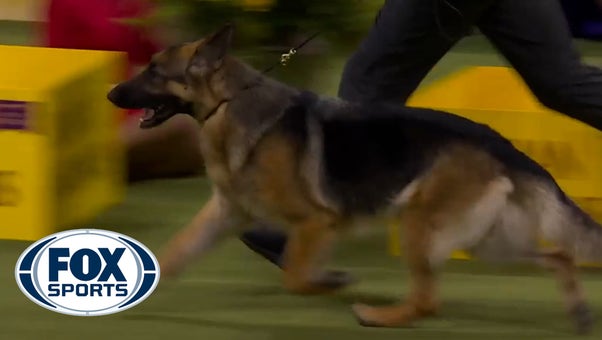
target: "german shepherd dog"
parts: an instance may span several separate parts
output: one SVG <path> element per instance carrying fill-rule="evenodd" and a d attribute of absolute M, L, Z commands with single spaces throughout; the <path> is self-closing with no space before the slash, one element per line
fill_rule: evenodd
<path fill-rule="evenodd" d="M 351 309 L 361 325 L 389 327 L 406 326 L 423 317 L 434 314 L 439 308 L 435 274 L 454 250 L 465 249 L 478 258 L 490 260 L 534 261 L 554 271 L 565 299 L 567 310 L 580 333 L 590 331 L 593 321 L 576 274 L 575 260 L 602 260 L 602 228 L 567 197 L 547 171 L 490 128 L 452 114 L 433 110 L 389 105 L 352 103 L 299 90 L 267 77 L 228 53 L 233 35 L 233 26 L 229 24 L 200 40 L 171 47 L 155 55 L 144 71 L 114 88 L 107 97 L 117 106 L 123 108 L 145 108 L 147 113 L 141 121 L 141 128 L 153 128 L 178 113 L 191 114 L 200 124 L 202 150 L 208 176 L 213 184 L 213 195 L 187 227 L 169 241 L 160 259 L 163 277 L 175 277 L 192 259 L 202 256 L 223 237 L 257 221 L 269 221 L 288 228 L 289 237 L 284 256 L 283 285 L 288 291 L 299 294 L 316 294 L 332 292 L 345 286 L 347 280 L 321 269 L 338 233 L 368 218 L 396 218 L 404 228 L 404 247 L 411 277 L 410 292 L 401 304 L 378 307 L 356 303 Z M 541 248 L 540 240 L 548 241 L 553 247 Z"/>

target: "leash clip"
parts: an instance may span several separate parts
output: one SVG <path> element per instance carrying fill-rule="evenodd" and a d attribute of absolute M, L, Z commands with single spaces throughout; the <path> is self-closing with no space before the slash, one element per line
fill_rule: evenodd
<path fill-rule="evenodd" d="M 288 62 L 291 58 L 293 55 L 297 53 L 297 50 L 293 48 L 291 48 L 288 53 L 285 53 L 281 55 L 280 64 L 284 66 L 286 66 Z"/>
<path fill-rule="evenodd" d="M 311 36 L 305 40 L 295 48 L 295 47 L 291 48 L 288 53 L 281 54 L 281 57 L 278 63 L 275 63 L 271 66 L 265 69 L 265 70 L 261 73 L 266 74 L 279 65 L 284 66 L 286 66 L 291 57 L 296 54 L 298 50 L 302 48 L 303 46 L 316 37 L 319 33 L 318 31 Z"/>

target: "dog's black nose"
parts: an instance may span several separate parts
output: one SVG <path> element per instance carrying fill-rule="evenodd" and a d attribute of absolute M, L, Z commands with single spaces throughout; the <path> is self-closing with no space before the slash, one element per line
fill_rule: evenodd
<path fill-rule="evenodd" d="M 119 96 L 120 98 L 118 86 L 116 86 L 108 92 L 107 97 L 108 100 L 115 105 L 118 105 L 119 101 L 120 103 Z"/>

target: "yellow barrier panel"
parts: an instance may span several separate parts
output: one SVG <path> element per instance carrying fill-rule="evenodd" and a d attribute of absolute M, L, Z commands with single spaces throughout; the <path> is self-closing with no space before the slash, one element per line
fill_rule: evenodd
<path fill-rule="evenodd" d="M 125 189 L 123 150 L 118 136 L 120 112 L 112 107 L 105 97 L 109 84 L 114 83 L 125 64 L 124 56 L 119 53 L 0 45 L 0 239 L 36 240 L 60 229 L 85 222 L 109 206 L 121 201 Z"/>
<path fill-rule="evenodd" d="M 469 67 L 440 80 L 416 92 L 408 101 L 409 106 L 433 108 L 451 112 L 490 126 L 511 140 L 515 146 L 543 165 L 555 178 L 559 184 L 577 203 L 598 220 L 602 220 L 602 133 L 578 121 L 546 108 L 540 104 L 518 74 L 512 69 L 504 67 Z M 401 252 L 399 225 L 391 222 L 389 226 L 389 253 L 398 257 Z M 464 252 L 459 251 L 454 254 L 454 258 L 465 259 L 471 258 Z"/>

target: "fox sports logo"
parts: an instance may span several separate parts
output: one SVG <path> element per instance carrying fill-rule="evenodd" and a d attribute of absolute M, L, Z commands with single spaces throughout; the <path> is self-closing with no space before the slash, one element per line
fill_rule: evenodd
<path fill-rule="evenodd" d="M 94 316 L 112 314 L 131 308 L 144 300 L 151 294 L 158 284 L 160 272 L 156 258 L 143 244 L 122 234 L 103 230 L 91 229 L 78 229 L 53 234 L 36 242 L 26 249 L 18 260 L 15 271 L 16 280 L 23 293 L 34 302 L 45 308 L 59 313 L 80 316 Z"/>

